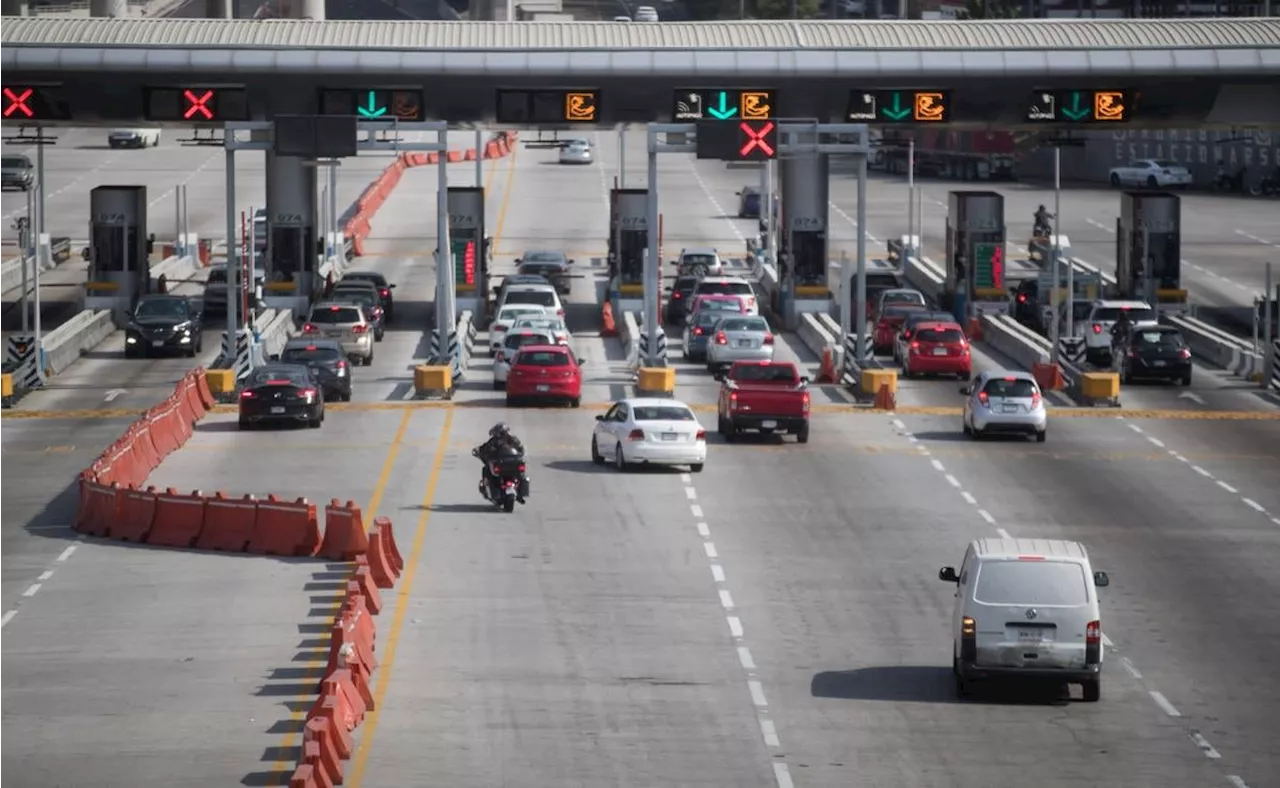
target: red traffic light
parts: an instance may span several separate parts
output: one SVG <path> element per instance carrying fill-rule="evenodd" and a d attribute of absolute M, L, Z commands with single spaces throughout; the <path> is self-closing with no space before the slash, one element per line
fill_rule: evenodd
<path fill-rule="evenodd" d="M 30 103 L 34 95 L 34 88 L 27 87 L 23 88 L 14 88 L 4 87 L 3 92 L 3 110 L 2 114 L 4 118 L 24 118 L 29 119 L 34 117 L 35 113 Z"/>
<path fill-rule="evenodd" d="M 743 120 L 739 122 L 738 130 L 739 144 L 738 152 L 741 159 L 746 160 L 764 160 L 776 158 L 777 148 L 777 125 L 771 120 L 755 121 Z"/>
<path fill-rule="evenodd" d="M 183 93 L 184 108 L 183 119 L 190 120 L 214 120 L 214 114 L 211 104 L 215 95 L 214 90 L 208 89 L 204 91 L 187 89 Z"/>

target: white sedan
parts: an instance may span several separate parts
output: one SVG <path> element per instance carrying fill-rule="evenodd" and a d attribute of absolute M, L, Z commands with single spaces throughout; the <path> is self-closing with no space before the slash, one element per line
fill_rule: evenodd
<path fill-rule="evenodd" d="M 587 140 L 575 139 L 566 143 L 560 148 L 559 163 L 564 164 L 591 164 L 593 160 L 593 154 L 591 146 Z"/>
<path fill-rule="evenodd" d="M 506 334 L 519 319 L 524 318 L 547 316 L 547 309 L 541 306 L 529 304 L 514 304 L 501 307 L 490 325 L 489 334 L 490 356 L 495 356 L 504 344 Z"/>
<path fill-rule="evenodd" d="M 526 330 L 550 334 L 553 339 L 552 344 L 569 344 L 570 335 L 563 318 L 556 316 L 536 316 L 532 317 L 524 317 L 517 320 L 512 330 Z"/>
<path fill-rule="evenodd" d="M 1188 168 L 1175 162 L 1164 160 L 1139 160 L 1131 162 L 1128 166 L 1112 168 L 1109 177 L 1112 187 L 1135 186 L 1143 186 L 1151 188 L 1186 187 L 1192 185 L 1193 178 Z"/>
<path fill-rule="evenodd" d="M 610 461 L 621 472 L 636 464 L 668 465 L 687 465 L 694 474 L 702 471 L 707 455 L 706 432 L 689 406 L 676 400 L 663 398 L 635 398 L 618 401 L 604 414 L 597 416 L 592 439 L 592 461 L 600 466 Z"/>

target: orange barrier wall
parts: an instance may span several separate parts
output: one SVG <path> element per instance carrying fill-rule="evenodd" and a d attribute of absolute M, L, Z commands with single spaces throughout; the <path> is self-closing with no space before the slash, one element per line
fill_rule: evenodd
<path fill-rule="evenodd" d="M 399 155 L 364 192 L 357 201 L 357 211 L 347 222 L 344 229 L 346 235 L 351 238 L 356 255 L 362 255 L 364 243 L 371 231 L 371 223 L 377 212 L 390 196 L 401 179 L 405 169 L 438 164 L 440 153 L 407 153 Z M 464 151 L 448 151 L 446 157 L 448 162 L 475 161 L 478 157 L 487 160 L 506 157 L 515 146 L 518 134 L 514 131 L 500 132 L 494 139 L 486 143 L 483 151 L 472 148 Z"/>

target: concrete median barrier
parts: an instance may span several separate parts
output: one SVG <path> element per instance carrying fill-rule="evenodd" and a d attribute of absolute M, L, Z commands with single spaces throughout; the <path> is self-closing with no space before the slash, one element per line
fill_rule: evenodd
<path fill-rule="evenodd" d="M 298 333 L 294 323 L 294 316 L 292 310 L 284 309 L 268 309 L 256 318 L 255 323 L 264 354 L 268 359 L 278 356 L 283 350 L 286 343 Z"/>
<path fill-rule="evenodd" d="M 622 319 L 618 324 L 619 337 L 623 346 L 625 356 L 629 364 L 633 366 L 637 365 L 643 349 L 639 345 L 641 332 L 637 313 L 628 311 L 623 313 Z"/>
<path fill-rule="evenodd" d="M 904 262 L 903 271 L 907 283 L 919 290 L 935 303 L 939 303 L 944 290 L 946 281 L 945 270 L 928 258 L 908 256 Z"/>
<path fill-rule="evenodd" d="M 819 317 L 809 313 L 805 313 L 800 316 L 797 331 L 797 335 L 806 346 L 816 355 L 820 358 L 832 347 L 839 345 L 839 333 L 832 335 L 822 322 Z"/>
<path fill-rule="evenodd" d="M 1251 343 L 1194 318 L 1179 316 L 1162 316 L 1161 323 L 1178 328 L 1189 346 L 1195 359 L 1208 362 L 1249 380 L 1260 381 L 1265 367 L 1264 355 L 1254 351 Z"/>
<path fill-rule="evenodd" d="M 458 317 L 456 328 L 459 339 L 459 350 L 461 356 L 459 360 L 461 371 L 465 374 L 469 369 L 469 365 L 477 333 L 473 321 L 473 314 L 471 310 L 463 310 Z"/>
<path fill-rule="evenodd" d="M 111 310 L 84 310 L 46 335 L 43 340 L 44 368 L 49 375 L 56 375 L 64 371 L 74 363 L 86 352 L 90 351 L 118 329 Z"/>

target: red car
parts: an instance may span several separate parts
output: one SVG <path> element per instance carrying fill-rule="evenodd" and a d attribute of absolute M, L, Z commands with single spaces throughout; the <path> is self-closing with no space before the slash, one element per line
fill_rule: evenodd
<path fill-rule="evenodd" d="M 923 322 L 916 324 L 911 341 L 907 346 L 903 359 L 903 376 L 909 378 L 919 375 L 942 374 L 952 374 L 965 381 L 971 375 L 972 363 L 970 346 L 959 324 L 952 322 Z"/>
<path fill-rule="evenodd" d="M 579 407 L 581 401 L 582 383 L 581 363 L 567 347 L 559 345 L 527 345 L 520 348 L 512 361 L 506 384 L 506 404 L 512 406 L 527 400 L 546 401 L 551 400 L 564 402 L 575 408 Z"/>
<path fill-rule="evenodd" d="M 924 310 L 923 306 L 912 304 L 896 304 L 886 305 L 875 324 L 873 340 L 875 352 L 880 353 L 891 351 L 907 315 L 913 312 Z"/>

